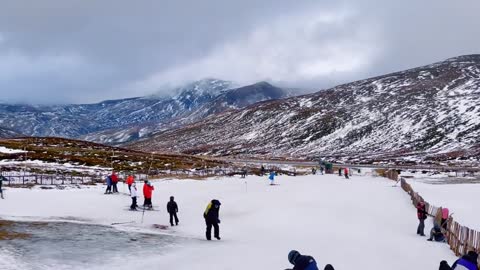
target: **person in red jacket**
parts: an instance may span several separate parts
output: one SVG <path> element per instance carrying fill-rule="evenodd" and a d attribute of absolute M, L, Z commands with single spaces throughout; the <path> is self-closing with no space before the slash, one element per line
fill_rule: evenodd
<path fill-rule="evenodd" d="M 419 201 L 417 204 L 417 216 L 419 220 L 419 224 L 417 230 L 417 234 L 421 236 L 425 236 L 424 231 L 425 226 L 424 222 L 427 217 L 426 205 L 425 204 L 423 201 Z"/>
<path fill-rule="evenodd" d="M 117 186 L 118 180 L 119 180 L 117 175 L 116 175 L 114 171 L 113 171 L 110 177 L 111 177 L 113 189 L 113 193 L 118 193 L 118 189 Z"/>
<path fill-rule="evenodd" d="M 152 193 L 154 189 L 154 187 L 147 179 L 146 181 L 145 179 L 143 188 L 144 200 L 144 207 L 149 209 L 153 209 L 152 200 Z"/>
<path fill-rule="evenodd" d="M 131 187 L 134 182 L 134 178 L 133 175 L 129 175 L 126 180 L 126 182 L 128 186 L 129 192 L 131 192 Z"/>
<path fill-rule="evenodd" d="M 349 179 L 349 170 L 346 166 L 344 169 L 344 174 L 346 179 Z"/>

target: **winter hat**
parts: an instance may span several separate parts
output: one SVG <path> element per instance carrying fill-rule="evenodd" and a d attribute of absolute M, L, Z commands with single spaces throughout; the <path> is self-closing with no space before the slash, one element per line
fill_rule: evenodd
<path fill-rule="evenodd" d="M 173 201 L 174 200 L 174 196 L 170 196 L 170 200 Z"/>
<path fill-rule="evenodd" d="M 470 251 L 466 254 L 473 260 L 471 261 L 476 261 L 478 260 L 478 256 L 477 252 L 473 251 Z"/>
<path fill-rule="evenodd" d="M 324 269 L 325 270 L 334 270 L 333 266 L 331 264 L 327 264 Z"/>
<path fill-rule="evenodd" d="M 297 251 L 295 250 L 293 250 L 289 252 L 288 257 L 289 262 L 294 265 L 297 259 L 301 254 Z"/>

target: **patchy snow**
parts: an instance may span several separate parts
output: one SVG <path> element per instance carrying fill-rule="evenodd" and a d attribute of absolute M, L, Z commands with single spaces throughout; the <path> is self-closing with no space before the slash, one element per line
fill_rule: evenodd
<path fill-rule="evenodd" d="M 28 152 L 23 150 L 13 149 L 7 148 L 3 146 L 0 146 L 0 153 L 13 154 L 19 153 L 23 153 Z"/>
<path fill-rule="evenodd" d="M 407 194 L 398 188 L 392 188 L 392 181 L 381 178 L 355 176 L 348 181 L 335 175 L 312 175 L 295 177 L 281 176 L 276 177 L 277 186 L 267 186 L 267 177 L 248 176 L 246 180 L 238 178 L 224 178 L 205 181 L 183 180 L 173 180 L 153 181 L 154 186 L 153 205 L 161 211 L 145 212 L 144 221 L 141 225 L 142 212 L 125 211 L 130 203 L 130 197 L 123 195 L 103 195 L 103 186 L 80 189 L 55 190 L 25 189 L 6 189 L 6 200 L 0 200 L 0 218 L 23 220 L 63 220 L 68 217 L 74 220 L 107 225 L 116 222 L 136 222 L 128 225 L 117 225 L 121 230 L 152 231 L 151 224 L 168 224 L 168 216 L 164 208 L 170 195 L 174 195 L 179 206 L 180 226 L 164 231 L 154 231 L 184 238 L 203 239 L 205 226 L 202 214 L 208 202 L 214 198 L 223 202 L 220 213 L 222 241 L 196 241 L 176 248 L 171 253 L 140 257 L 127 257 L 128 249 L 122 254 L 112 254 L 104 264 L 88 266 L 88 269 L 129 269 L 151 268 L 153 264 L 156 269 L 283 269 L 291 266 L 286 259 L 291 248 L 315 257 L 321 270 L 329 262 L 337 269 L 437 269 L 440 260 L 454 261 L 455 257 L 446 244 L 427 242 L 425 237 L 419 237 L 415 234 L 417 223 L 416 213 Z M 0 253 L 0 264 L 12 261 L 8 254 Z M 121 185 L 119 190 L 124 193 L 127 189 Z M 20 262 L 16 269 L 24 269 Z M 432 224 L 428 220 L 427 229 Z"/>

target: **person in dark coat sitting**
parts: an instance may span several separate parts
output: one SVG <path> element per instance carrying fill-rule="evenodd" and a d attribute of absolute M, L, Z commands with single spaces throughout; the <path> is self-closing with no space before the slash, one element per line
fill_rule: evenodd
<path fill-rule="evenodd" d="M 293 265 L 294 265 L 293 269 L 285 269 L 288 270 L 318 270 L 318 268 L 315 260 L 312 256 L 302 255 L 297 251 L 293 250 L 289 252 L 288 257 L 289 262 Z"/>
<path fill-rule="evenodd" d="M 221 204 L 219 200 L 213 199 L 207 206 L 207 207 L 203 215 L 205 219 L 206 225 L 206 238 L 207 240 L 211 240 L 211 232 L 212 226 L 214 229 L 214 236 L 217 240 L 221 240 L 219 233 L 219 222 L 220 224 L 219 213 L 220 206 Z"/>
<path fill-rule="evenodd" d="M 431 230 L 430 234 L 430 238 L 426 240 L 431 241 L 435 240 L 437 242 L 445 242 L 445 237 L 442 231 L 440 226 L 437 224 L 435 224 L 433 228 Z"/>

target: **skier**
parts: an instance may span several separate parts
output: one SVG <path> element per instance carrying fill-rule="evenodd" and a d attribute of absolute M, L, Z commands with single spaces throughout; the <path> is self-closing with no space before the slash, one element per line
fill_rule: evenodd
<path fill-rule="evenodd" d="M 442 232 L 441 227 L 437 224 L 436 223 L 432 229 L 431 228 L 430 234 L 430 238 L 426 240 L 428 241 L 432 241 L 434 240 L 437 242 L 445 242 L 445 237 L 443 233 Z"/>
<path fill-rule="evenodd" d="M 269 175 L 270 185 L 275 185 L 274 183 L 275 173 L 274 171 L 271 171 Z"/>
<path fill-rule="evenodd" d="M 320 168 L 320 172 L 322 176 L 324 173 L 324 169 L 322 165 Z"/>
<path fill-rule="evenodd" d="M 318 268 L 315 260 L 313 257 L 305 255 L 301 255 L 298 251 L 294 250 L 293 250 L 289 252 L 288 257 L 289 262 L 293 265 L 294 265 L 293 269 L 285 269 L 288 270 L 318 270 Z"/>
<path fill-rule="evenodd" d="M 115 173 L 114 170 L 111 175 L 111 180 L 113 187 L 113 193 L 118 193 L 117 182 L 118 184 L 118 177 Z"/>
<path fill-rule="evenodd" d="M 112 194 L 112 190 L 111 192 L 112 186 L 112 181 L 111 176 L 107 176 L 106 179 L 107 188 L 106 189 L 105 194 Z"/>
<path fill-rule="evenodd" d="M 170 219 L 169 218 L 171 226 L 174 226 L 173 220 L 175 219 L 175 225 L 179 226 L 178 225 L 179 221 L 177 215 L 178 210 L 178 206 L 176 202 L 174 200 L 174 196 L 172 196 L 171 195 L 170 200 L 167 204 L 167 212 L 169 213 Z"/>
<path fill-rule="evenodd" d="M 312 171 L 312 175 L 315 175 L 316 174 L 316 170 L 313 166 L 311 170 Z"/>
<path fill-rule="evenodd" d="M 338 171 L 338 175 L 341 176 L 342 176 L 342 168 L 339 168 Z"/>
<path fill-rule="evenodd" d="M 206 223 L 206 238 L 207 240 L 211 240 L 211 232 L 212 226 L 214 229 L 214 236 L 217 240 L 221 239 L 219 235 L 219 222 L 220 224 L 219 213 L 220 206 L 221 204 L 219 200 L 213 199 L 207 206 L 205 211 L 203 215 Z"/>
<path fill-rule="evenodd" d="M 459 259 L 453 264 L 451 269 L 454 270 L 459 270 L 463 269 L 468 270 L 478 270 L 477 264 L 478 256 L 477 252 L 473 251 L 469 251 L 466 255 L 463 256 Z"/>
<path fill-rule="evenodd" d="M 346 179 L 349 179 L 349 170 L 346 166 L 344 169 L 344 174 Z"/>
<path fill-rule="evenodd" d="M 126 182 L 128 186 L 129 191 L 131 191 L 131 187 L 134 182 L 134 178 L 133 175 L 129 175 L 126 180 Z"/>
<path fill-rule="evenodd" d="M 137 192 L 136 183 L 132 183 L 132 185 L 128 187 L 130 187 L 130 195 L 132 199 L 132 203 L 130 209 L 133 210 L 137 210 Z"/>
<path fill-rule="evenodd" d="M 144 202 L 144 207 L 150 209 L 150 210 L 153 209 L 152 200 L 152 193 L 154 189 L 154 187 L 147 179 L 146 181 L 145 179 L 143 188 Z"/>
<path fill-rule="evenodd" d="M 8 180 L 2 175 L 0 175 L 0 196 L 3 200 L 4 199 L 2 187 L 2 183 L 5 179 L 6 182 Z"/>
<path fill-rule="evenodd" d="M 425 226 L 424 222 L 427 217 L 427 213 L 425 209 L 425 204 L 423 201 L 419 201 L 417 204 L 417 216 L 419 220 L 419 224 L 417 230 L 417 234 L 421 236 L 425 236 L 424 231 Z"/>

